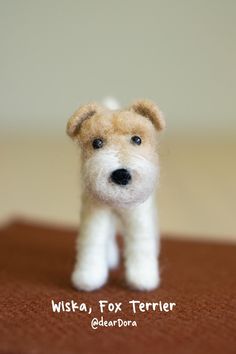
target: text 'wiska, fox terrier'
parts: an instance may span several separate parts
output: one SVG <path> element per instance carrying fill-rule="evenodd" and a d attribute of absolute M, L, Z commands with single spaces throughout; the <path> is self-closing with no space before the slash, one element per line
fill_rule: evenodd
<path fill-rule="evenodd" d="M 72 276 L 72 282 L 77 289 L 91 291 L 99 288 L 104 285 L 108 277 L 109 268 L 118 266 L 119 252 L 116 240 L 116 218 L 120 220 L 124 242 L 124 256 L 126 281 L 130 287 L 140 290 L 151 290 L 157 287 L 160 281 L 158 264 L 159 244 L 159 232 L 156 218 L 157 212 L 155 204 L 154 191 L 159 174 L 158 149 L 158 132 L 164 128 L 165 122 L 162 114 L 157 106 L 149 100 L 139 100 L 126 109 L 111 110 L 97 103 L 83 104 L 69 120 L 67 126 L 67 133 L 80 145 L 82 153 L 81 172 L 83 187 L 80 231 L 77 241 L 77 254 L 75 267 Z"/>

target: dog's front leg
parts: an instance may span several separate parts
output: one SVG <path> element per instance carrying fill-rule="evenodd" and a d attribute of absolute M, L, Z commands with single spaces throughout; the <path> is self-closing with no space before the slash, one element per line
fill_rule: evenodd
<path fill-rule="evenodd" d="M 110 231 L 110 214 L 108 209 L 102 208 L 94 204 L 87 202 L 82 207 L 80 230 L 77 241 L 77 249 L 76 262 L 72 276 L 72 282 L 75 287 L 82 290 L 91 291 L 101 287 L 106 282 L 108 274 L 107 249 L 107 241 Z"/>
<path fill-rule="evenodd" d="M 131 210 L 127 210 L 122 217 L 124 222 L 125 255 L 125 260 L 126 280 L 131 287 L 140 290 L 151 290 L 155 288 L 159 285 L 159 270 L 158 265 L 159 243 L 159 237 L 156 216 L 155 218 L 156 211 L 153 207 L 152 199 L 146 201 L 146 202 Z"/>

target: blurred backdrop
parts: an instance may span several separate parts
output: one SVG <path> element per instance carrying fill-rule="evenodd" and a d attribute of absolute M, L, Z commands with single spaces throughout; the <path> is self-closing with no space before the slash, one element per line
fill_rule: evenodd
<path fill-rule="evenodd" d="M 161 181 L 158 196 L 161 230 L 165 233 L 187 237 L 236 241 L 236 103 L 236 2 L 232 0 L 198 0 L 162 1 L 158 0 L 96 1 L 59 1 L 1 0 L 0 5 L 0 40 L 1 44 L 0 67 L 0 183 L 0 222 L 5 222 L 17 217 L 43 222 L 74 226 L 78 223 L 80 182 L 78 178 L 79 163 L 76 149 L 65 133 L 66 120 L 79 104 L 91 100 L 102 100 L 107 96 L 113 96 L 124 106 L 137 98 L 147 97 L 157 102 L 166 115 L 167 129 L 161 137 Z"/>

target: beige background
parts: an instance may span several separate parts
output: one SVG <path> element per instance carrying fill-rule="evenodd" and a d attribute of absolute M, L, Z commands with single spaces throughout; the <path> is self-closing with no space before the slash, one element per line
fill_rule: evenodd
<path fill-rule="evenodd" d="M 138 97 L 147 97 L 157 101 L 166 115 L 168 129 L 161 142 L 162 177 L 159 194 L 160 217 L 162 230 L 188 237 L 194 236 L 225 240 L 236 240 L 235 202 L 236 198 L 235 182 L 236 178 L 235 156 L 236 148 L 236 110 L 235 106 L 236 76 L 235 64 L 236 60 L 236 1 L 218 1 L 103 1 L 12 1 L 0 1 L 0 140 L 1 175 L 0 192 L 0 221 L 10 220 L 15 215 L 40 221 L 75 225 L 78 219 L 78 206 L 79 182 L 76 177 L 78 167 L 75 148 L 66 137 L 64 131 L 67 118 L 79 103 L 93 99 L 101 100 L 107 95 L 113 95 L 124 105 Z"/>

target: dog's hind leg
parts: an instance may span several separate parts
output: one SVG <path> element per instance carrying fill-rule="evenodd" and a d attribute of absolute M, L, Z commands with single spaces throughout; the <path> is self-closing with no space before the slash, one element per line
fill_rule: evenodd
<path fill-rule="evenodd" d="M 115 220 L 113 218 L 111 219 L 110 234 L 107 245 L 108 247 L 108 251 L 107 255 L 108 265 L 109 269 L 115 269 L 119 264 L 119 250 L 116 238 L 116 227 Z"/>

